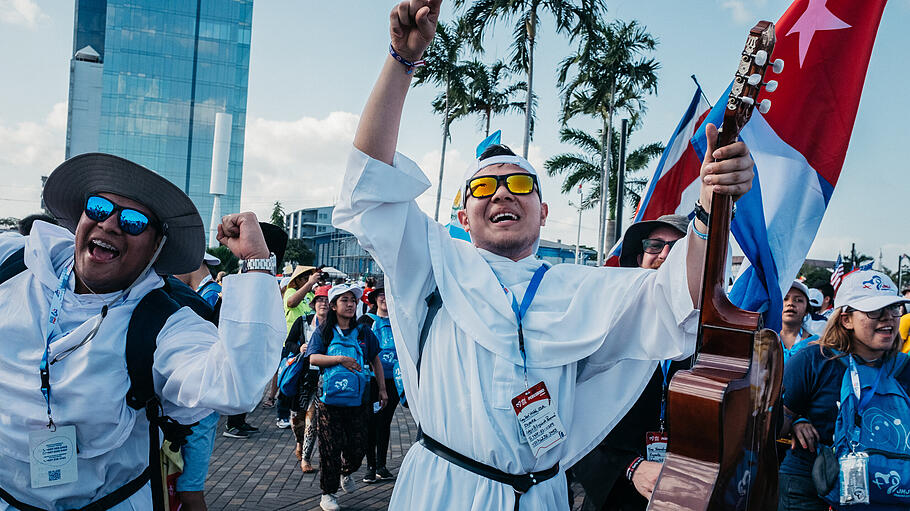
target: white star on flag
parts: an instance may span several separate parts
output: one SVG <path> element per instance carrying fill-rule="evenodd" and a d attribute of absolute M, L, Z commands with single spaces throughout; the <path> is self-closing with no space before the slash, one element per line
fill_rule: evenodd
<path fill-rule="evenodd" d="M 799 33 L 799 52 L 800 68 L 802 66 L 809 47 L 816 32 L 822 30 L 838 30 L 852 27 L 838 18 L 826 8 L 826 4 L 827 0 L 809 0 L 809 4 L 807 8 L 800 18 L 796 21 L 786 36 L 796 33 Z"/>

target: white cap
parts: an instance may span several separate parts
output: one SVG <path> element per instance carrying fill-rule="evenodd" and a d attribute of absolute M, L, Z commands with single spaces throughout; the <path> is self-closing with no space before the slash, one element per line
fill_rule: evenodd
<path fill-rule="evenodd" d="M 220 264 L 221 263 L 220 259 L 213 255 L 206 252 L 203 259 L 206 264 L 212 266 L 216 266 Z"/>
<path fill-rule="evenodd" d="M 332 287 L 328 293 L 328 300 L 330 303 L 343 294 L 350 292 L 354 294 L 356 300 L 360 300 L 364 291 L 359 287 L 349 284 L 340 284 Z"/>
<path fill-rule="evenodd" d="M 805 284 L 798 280 L 794 280 L 791 286 L 791 289 L 796 289 L 802 292 L 806 297 L 808 301 L 809 298 L 809 289 Z"/>
<path fill-rule="evenodd" d="M 823 294 L 820 290 L 815 288 L 811 288 L 808 292 L 809 302 L 811 306 L 816 307 L 821 306 L 823 299 Z"/>
<path fill-rule="evenodd" d="M 835 297 L 835 307 L 839 308 L 848 306 L 859 311 L 868 312 L 874 311 L 893 304 L 910 302 L 910 300 L 899 297 L 896 285 L 888 276 L 880 272 L 872 270 L 857 270 L 846 275 L 843 279 Z"/>

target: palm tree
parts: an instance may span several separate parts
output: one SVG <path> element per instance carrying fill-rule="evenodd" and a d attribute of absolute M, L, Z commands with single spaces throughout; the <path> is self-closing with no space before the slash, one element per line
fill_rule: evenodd
<path fill-rule="evenodd" d="M 526 104 L 522 101 L 512 101 L 516 94 L 527 89 L 525 82 L 519 82 L 515 84 L 503 87 L 502 83 L 507 75 L 509 70 L 506 64 L 499 60 L 488 66 L 476 59 L 475 59 L 466 63 L 466 73 L 469 80 L 468 85 L 469 99 L 468 97 L 467 114 L 477 114 L 485 131 L 485 136 L 489 136 L 491 127 L 492 116 L 510 112 L 524 112 Z"/>
<path fill-rule="evenodd" d="M 474 0 L 466 10 L 463 17 L 470 32 L 473 45 L 477 51 L 482 51 L 482 43 L 485 30 L 501 19 L 513 21 L 513 40 L 510 48 L 512 69 L 526 72 L 527 93 L 525 103 L 525 122 L 523 156 L 527 157 L 530 140 L 533 111 L 533 96 L 534 52 L 536 44 L 537 29 L 541 11 L 547 11 L 554 16 L 558 34 L 568 32 L 572 39 L 583 31 L 589 30 L 606 9 L 605 0 Z M 469 0 L 455 0 L 454 5 L 459 8 L 467 4 Z"/>
<path fill-rule="evenodd" d="M 601 142 L 604 138 L 600 132 L 595 135 L 590 134 L 582 130 L 564 127 L 560 131 L 560 141 L 577 147 L 581 152 L 563 153 L 552 157 L 545 162 L 544 166 L 549 176 L 565 175 L 561 190 L 562 194 L 570 194 L 578 184 L 593 184 L 588 195 L 582 199 L 582 208 L 587 209 L 599 203 L 602 191 L 601 180 L 603 167 L 601 159 L 604 152 Z M 637 208 L 641 199 L 641 193 L 647 183 L 647 177 L 637 174 L 646 168 L 652 159 L 661 155 L 665 146 L 660 142 L 653 142 L 641 146 L 629 153 L 626 159 L 625 182 L 625 193 L 630 197 L 633 208 Z M 610 138 L 613 147 L 610 153 L 613 160 L 608 182 L 609 190 L 615 189 L 618 176 L 619 160 L 619 141 L 620 135 L 616 129 Z M 611 193 L 608 204 L 612 216 L 616 210 L 616 195 Z M 629 134 L 638 127 L 638 123 L 630 123 Z"/>
<path fill-rule="evenodd" d="M 429 83 L 444 87 L 443 92 L 433 100 L 433 112 L 442 114 L 443 138 L 434 219 L 438 220 L 447 143 L 450 138 L 450 128 L 452 121 L 465 114 L 463 106 L 467 98 L 467 91 L 465 85 L 466 66 L 458 61 L 464 46 L 464 27 L 459 24 L 453 26 L 440 21 L 437 26 L 434 41 L 425 53 L 426 65 L 417 69 L 415 77 L 414 87 Z"/>
<path fill-rule="evenodd" d="M 654 59 L 643 55 L 655 50 L 657 42 L 637 21 L 625 22 L 617 20 L 607 25 L 598 23 L 593 30 L 582 32 L 577 52 L 562 61 L 559 67 L 557 82 L 563 93 L 563 124 L 575 116 L 581 114 L 599 117 L 601 121 L 601 176 L 611 175 L 612 121 L 614 113 L 618 110 L 625 110 L 632 116 L 644 110 L 643 95 L 657 93 L 657 78 L 656 73 L 660 66 Z M 605 238 L 612 239 L 613 235 L 610 231 L 615 230 L 615 222 L 612 215 L 607 219 L 607 204 L 604 200 L 601 205 L 598 229 L 598 265 L 602 264 Z M 601 178 L 600 183 L 602 187 L 607 186 L 608 180 Z M 602 189 L 600 196 L 607 196 L 607 189 Z M 569 74 L 574 68 L 575 74 L 570 78 Z"/>

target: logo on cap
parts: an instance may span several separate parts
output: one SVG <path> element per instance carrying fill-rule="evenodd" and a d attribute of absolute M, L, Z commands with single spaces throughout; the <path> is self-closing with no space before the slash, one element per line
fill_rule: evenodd
<path fill-rule="evenodd" d="M 880 276 L 875 275 L 867 281 L 862 282 L 863 288 L 866 289 L 875 289 L 880 291 L 883 290 L 887 291 L 891 289 L 889 285 L 883 282 Z"/>

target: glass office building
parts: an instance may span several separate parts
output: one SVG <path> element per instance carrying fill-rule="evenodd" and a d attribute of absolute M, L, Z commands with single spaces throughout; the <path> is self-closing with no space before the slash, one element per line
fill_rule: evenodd
<path fill-rule="evenodd" d="M 93 151 L 112 153 L 132 160 L 158 172 L 185 191 L 197 206 L 206 225 L 211 218 L 213 198 L 209 193 L 216 113 L 231 115 L 230 145 L 227 175 L 227 192 L 221 199 L 222 214 L 239 211 L 251 35 L 252 0 L 76 0 L 73 55 L 71 64 L 66 157 Z"/>

